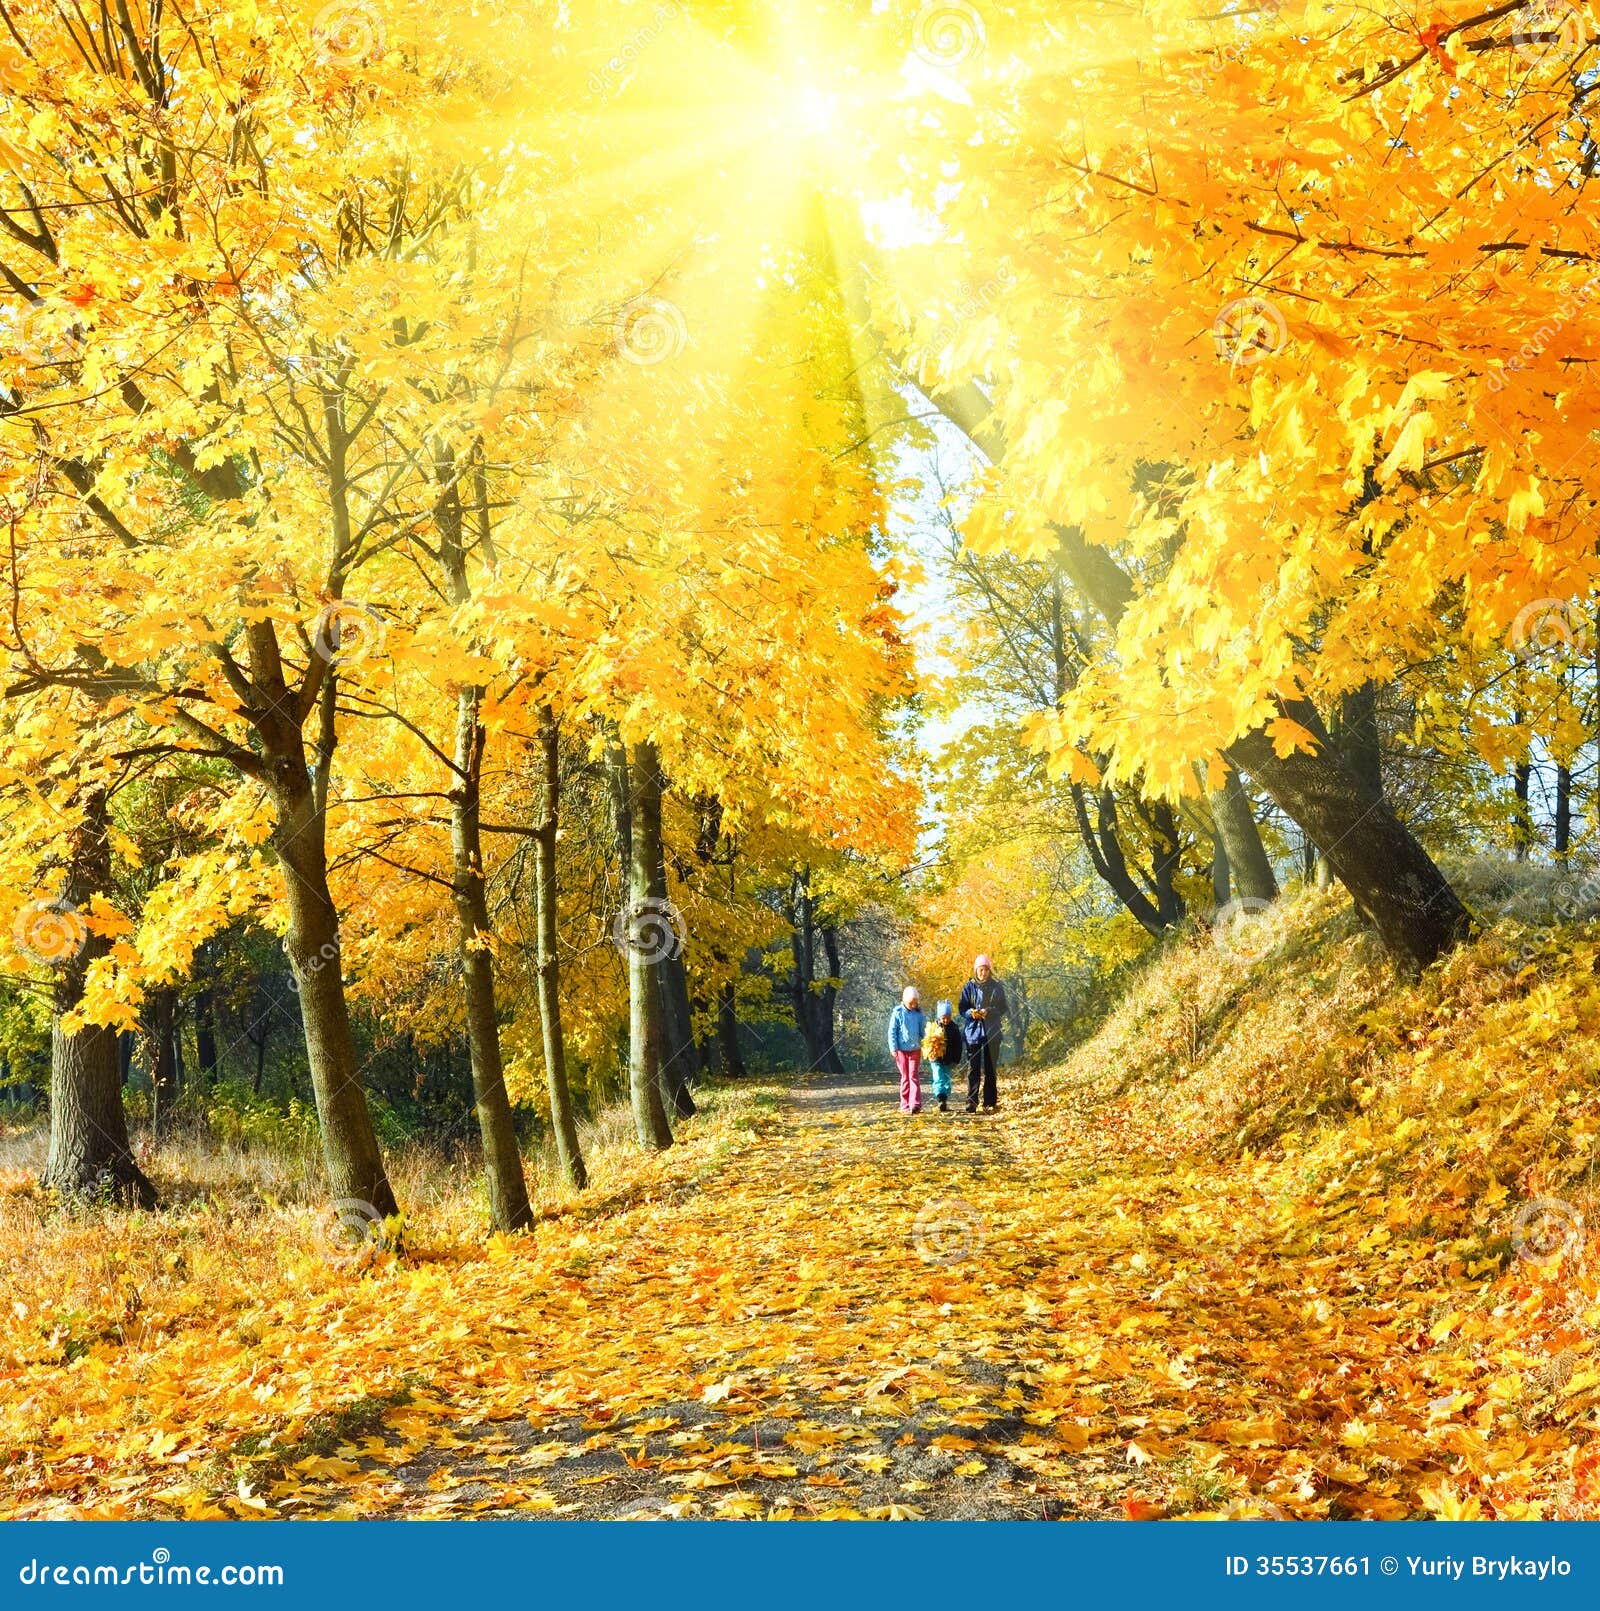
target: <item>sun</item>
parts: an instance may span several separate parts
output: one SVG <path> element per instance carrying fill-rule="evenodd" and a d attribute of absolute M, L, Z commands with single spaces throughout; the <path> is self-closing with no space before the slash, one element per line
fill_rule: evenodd
<path fill-rule="evenodd" d="M 842 115 L 841 99 L 839 95 L 815 83 L 800 83 L 789 98 L 788 118 L 797 130 L 809 136 L 823 136 L 831 134 L 840 126 Z"/>

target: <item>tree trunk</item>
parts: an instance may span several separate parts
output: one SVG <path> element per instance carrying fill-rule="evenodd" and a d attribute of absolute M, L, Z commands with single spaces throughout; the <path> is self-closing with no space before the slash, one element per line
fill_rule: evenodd
<path fill-rule="evenodd" d="M 1011 976 L 1012 987 L 1009 993 L 1014 1003 L 1016 1032 L 1015 1037 L 1016 1050 L 1015 1061 L 1020 1064 L 1025 1061 L 1028 1034 L 1031 1023 L 1031 1008 L 1025 975 L 1020 969 L 1014 969 Z"/>
<path fill-rule="evenodd" d="M 481 719 L 484 687 L 464 684 L 458 691 L 453 763 L 455 778 L 451 793 L 452 891 L 458 926 L 458 949 L 462 965 L 470 1073 L 483 1150 L 492 1224 L 500 1231 L 525 1229 L 533 1223 L 513 1114 L 505 1084 L 499 1033 L 490 921 L 483 867 L 481 824 L 481 781 L 487 734 Z M 441 451 L 434 466 L 441 489 L 435 503 L 440 562 L 458 608 L 472 599 L 466 561 L 464 515 L 455 455 Z M 486 507 L 480 535 L 486 545 L 490 538 Z"/>
<path fill-rule="evenodd" d="M 296 695 L 285 681 L 276 635 L 270 622 L 258 621 L 246 625 L 253 686 L 261 705 L 252 718 L 263 753 L 251 771 L 263 781 L 277 817 L 272 840 L 284 878 L 288 921 L 284 945 L 298 993 L 310 1075 L 332 1195 L 338 1204 L 387 1218 L 398 1213 L 367 1104 L 343 981 L 338 917 L 327 881 L 326 802 L 336 744 L 337 676 L 331 663 L 315 688 L 314 705 L 320 713 L 314 777 L 306 762 L 307 689 Z"/>
<path fill-rule="evenodd" d="M 677 1117 L 688 1117 L 697 1111 L 690 1085 L 701 1060 L 693 1029 L 693 1019 L 684 958 L 679 954 L 663 957 L 659 970 L 663 999 L 663 1023 L 665 1036 L 663 1050 L 664 1097 L 669 1100 Z"/>
<path fill-rule="evenodd" d="M 344 990 L 338 919 L 328 886 L 322 821 L 303 760 L 296 757 L 279 762 L 268 784 L 279 818 L 274 838 L 284 873 L 289 921 L 284 946 L 297 987 L 313 1093 L 321 1127 L 324 1154 L 332 1194 L 340 1203 L 360 1205 L 385 1218 L 398 1212 L 361 1083 L 360 1066 Z"/>
<path fill-rule="evenodd" d="M 1084 789 L 1075 783 L 1071 788 L 1075 819 L 1093 871 L 1152 937 L 1161 937 L 1182 915 L 1181 901 L 1152 902 L 1134 875 L 1121 844 L 1114 793 L 1103 787 L 1097 797 L 1095 825 L 1090 823 Z M 1053 661 L 1052 686 L 1054 708 L 1059 708 L 1073 682 L 1068 655 L 1068 625 L 1061 568 L 1051 568 L 1050 637 Z"/>
<path fill-rule="evenodd" d="M 215 1026 L 215 993 L 212 987 L 206 986 L 195 996 L 194 1005 L 198 1083 L 203 1087 L 215 1086 L 219 1077 L 220 1069 Z"/>
<path fill-rule="evenodd" d="M 69 1036 L 62 1028 L 62 1019 L 80 1006 L 90 965 L 110 950 L 110 940 L 86 931 L 79 913 L 88 909 L 92 896 L 109 892 L 111 877 L 107 790 L 96 786 L 86 794 L 84 820 L 76 832 L 58 907 L 64 944 L 38 948 L 59 955 L 54 990 L 51 1055 L 49 1148 L 41 1186 L 62 1198 L 99 1198 L 146 1207 L 155 1206 L 156 1192 L 133 1159 L 123 1106 L 117 1030 L 88 1023 Z"/>
<path fill-rule="evenodd" d="M 558 848 L 560 770 L 558 725 L 553 711 L 546 705 L 539 712 L 539 745 L 542 767 L 543 809 L 535 830 L 537 934 L 537 977 L 547 1089 L 560 1166 L 568 1183 L 579 1190 L 588 1183 L 566 1071 L 561 1013 L 561 988 L 558 948 Z"/>
<path fill-rule="evenodd" d="M 736 990 L 734 980 L 726 979 L 717 989 L 713 1034 L 707 1037 L 704 1064 L 708 1071 L 711 1065 L 710 1047 L 716 1046 L 724 1075 L 730 1078 L 743 1078 L 746 1072 L 739 1047 Z M 699 801 L 699 827 L 696 843 L 696 855 L 709 875 L 718 863 L 718 847 L 723 839 L 723 816 L 721 802 L 708 795 Z M 709 948 L 715 972 L 720 978 L 731 961 L 714 939 Z M 735 894 L 734 847 L 730 838 L 725 859 L 730 904 Z"/>
<path fill-rule="evenodd" d="M 1250 774 L 1309 835 L 1395 960 L 1408 972 L 1423 969 L 1471 933 L 1472 918 L 1424 849 L 1382 797 L 1372 795 L 1334 754 L 1317 712 L 1307 701 L 1285 701 L 1282 713 L 1317 736 L 1317 752 L 1297 751 L 1283 758 L 1260 728 L 1230 745 L 1228 757 Z"/>
<path fill-rule="evenodd" d="M 825 1066 L 828 1042 L 822 1037 L 815 990 L 816 968 L 816 927 L 814 905 L 809 892 L 809 870 L 797 870 L 791 880 L 790 904 L 791 948 L 794 966 L 791 978 L 791 998 L 796 1024 L 804 1040 L 808 1071 L 821 1071 Z"/>
<path fill-rule="evenodd" d="M 152 1124 L 158 1131 L 164 1130 L 171 1118 L 178 1091 L 178 1080 L 173 1041 L 175 992 L 169 988 L 153 988 L 147 994 L 141 1010 L 139 1035 L 143 1059 L 152 1090 Z"/>
<path fill-rule="evenodd" d="M 1167 924 L 1157 903 L 1151 900 L 1129 868 L 1121 842 L 1115 797 L 1110 789 L 1102 788 L 1096 796 L 1096 820 L 1090 823 L 1085 786 L 1073 783 L 1070 790 L 1080 836 L 1096 873 L 1148 933 L 1158 938 L 1166 932 Z"/>
<path fill-rule="evenodd" d="M 717 1031 L 724 1077 L 739 1079 L 746 1077 L 747 1071 L 740 1049 L 736 994 L 736 985 L 729 979 L 719 989 Z"/>
<path fill-rule="evenodd" d="M 1514 766 L 1514 806 L 1512 836 L 1515 861 L 1522 862 L 1527 860 L 1536 838 L 1531 813 L 1531 793 L 1532 771 L 1531 751 L 1525 748 L 1522 759 Z M 1524 711 L 1517 709 L 1514 720 L 1520 725 L 1524 718 Z"/>
<path fill-rule="evenodd" d="M 1243 780 L 1237 770 L 1231 770 L 1223 789 L 1210 794 L 1209 800 L 1224 870 L 1233 897 L 1243 901 L 1270 902 L 1278 896 L 1278 887 L 1271 863 L 1266 853 Z M 1225 903 L 1229 896 L 1226 892 L 1220 896 L 1219 905 Z"/>
<path fill-rule="evenodd" d="M 836 1018 L 837 986 L 833 981 L 841 976 L 837 928 L 830 923 L 819 926 L 829 973 L 827 979 L 816 994 L 819 1039 L 824 1047 L 822 1068 L 827 1072 L 841 1074 L 845 1072 L 837 1037 Z"/>
<path fill-rule="evenodd" d="M 676 1118 L 691 1117 L 697 1110 L 689 1085 L 698 1061 L 683 949 L 677 930 L 677 914 L 669 899 L 664 845 L 658 828 L 656 839 L 656 856 L 650 883 L 650 900 L 662 923 L 663 948 L 656 967 L 661 992 L 663 1033 L 662 1052 L 663 1099 Z M 659 821 L 659 794 L 656 807 Z"/>
<path fill-rule="evenodd" d="M 1154 865 L 1157 908 L 1163 930 L 1171 930 L 1181 923 L 1185 913 L 1185 906 L 1177 887 L 1177 878 L 1181 867 L 1182 843 L 1176 815 L 1168 801 L 1159 800 L 1150 805 L 1149 816 L 1154 836 Z"/>
<path fill-rule="evenodd" d="M 483 1149 L 492 1225 L 499 1231 L 527 1229 L 533 1218 L 504 1075 L 499 1035 L 490 920 L 484 879 L 481 838 L 480 791 L 486 733 L 480 720 L 481 688 L 465 686 L 459 690 L 454 760 L 457 776 L 451 793 L 452 887 L 457 919 L 459 952 L 462 965 L 471 1081 Z"/>
<path fill-rule="evenodd" d="M 1554 824 L 1554 854 L 1564 865 L 1569 853 L 1571 840 L 1571 766 L 1565 762 L 1556 762 L 1556 790 Z"/>
<path fill-rule="evenodd" d="M 702 1079 L 713 1077 L 717 1072 L 717 1038 L 714 1030 L 698 1038 L 697 1051 L 699 1074 Z M 708 1001 L 698 986 L 691 998 L 691 1016 L 703 1023 L 707 1021 Z"/>
<path fill-rule="evenodd" d="M 1339 750 L 1350 769 L 1369 792 L 1382 799 L 1384 793 L 1380 738 L 1377 711 L 1378 686 L 1370 681 L 1344 695 L 1340 703 L 1338 731 Z"/>
<path fill-rule="evenodd" d="M 271 1010 L 270 1004 L 255 1026 L 247 1029 L 247 1038 L 255 1048 L 255 1064 L 252 1091 L 255 1096 L 260 1096 L 263 1083 L 267 1048 L 270 1037 L 270 1024 L 267 1016 Z M 252 999 L 265 999 L 259 996 Z"/>
<path fill-rule="evenodd" d="M 647 1149 L 665 1149 L 673 1140 L 662 1089 L 663 1017 L 659 962 L 665 943 L 661 930 L 667 916 L 652 907 L 651 891 L 660 845 L 660 772 L 655 746 L 643 742 L 635 744 L 624 765 L 623 784 L 628 824 L 628 901 L 625 918 L 630 1003 L 629 1082 L 638 1141 Z"/>

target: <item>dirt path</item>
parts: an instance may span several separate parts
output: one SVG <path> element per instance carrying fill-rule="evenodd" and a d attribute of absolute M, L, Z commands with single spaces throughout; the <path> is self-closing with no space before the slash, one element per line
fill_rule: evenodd
<path fill-rule="evenodd" d="M 1025 1177 L 1005 1115 L 900 1114 L 891 1077 L 813 1076 L 790 1092 L 750 1150 L 720 1167 L 664 1217 L 658 1207 L 631 1211 L 616 1229 L 635 1254 L 626 1276 L 585 1280 L 593 1346 L 575 1373 L 567 1361 L 520 1395 L 499 1393 L 491 1416 L 475 1416 L 471 1396 L 458 1391 L 372 1411 L 370 1427 L 353 1427 L 328 1456 L 361 1466 L 362 1514 L 629 1516 L 832 1515 L 1037 1518 L 1108 1513 L 1106 1461 L 1090 1458 L 1078 1485 L 1055 1480 L 1049 1413 L 1034 1421 L 1038 1362 L 1051 1351 L 1048 1309 L 1028 1313 L 1031 1279 L 1048 1255 L 1018 1242 L 1008 1208 Z M 271 1495 L 282 1511 L 324 1510 L 316 1465 L 312 1486 L 296 1498 L 294 1469 Z M 589 1400 L 578 1413 L 552 1412 L 549 1400 L 563 1392 Z M 686 1282 L 684 1252 L 710 1256 Z"/>

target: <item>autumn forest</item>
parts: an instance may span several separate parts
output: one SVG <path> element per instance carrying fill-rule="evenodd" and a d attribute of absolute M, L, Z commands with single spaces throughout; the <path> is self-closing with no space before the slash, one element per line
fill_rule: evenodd
<path fill-rule="evenodd" d="M 1600 10 L 1585 1 L 1286 0 L 0 0 L 0 1515 L 25 1519 L 517 1518 L 1538 1520 L 1600 1517 L 1600 498 L 1594 393 Z"/>

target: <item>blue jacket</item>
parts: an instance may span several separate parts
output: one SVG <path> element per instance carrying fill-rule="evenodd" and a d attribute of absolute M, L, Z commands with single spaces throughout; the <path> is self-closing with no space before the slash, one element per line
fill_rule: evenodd
<path fill-rule="evenodd" d="M 1008 1013 L 1008 1004 L 1003 984 L 993 976 L 982 985 L 975 979 L 970 979 L 962 990 L 959 1002 L 959 1010 L 963 1019 L 965 1040 L 970 1047 L 1001 1041 L 1004 1021 Z M 971 1009 L 981 1006 L 987 1010 L 987 1018 L 980 1020 L 970 1017 Z"/>
<path fill-rule="evenodd" d="M 888 1044 L 890 1052 L 907 1052 L 920 1049 L 925 1025 L 925 1016 L 920 1008 L 910 1009 L 901 1004 L 893 1008 L 888 1029 Z"/>

